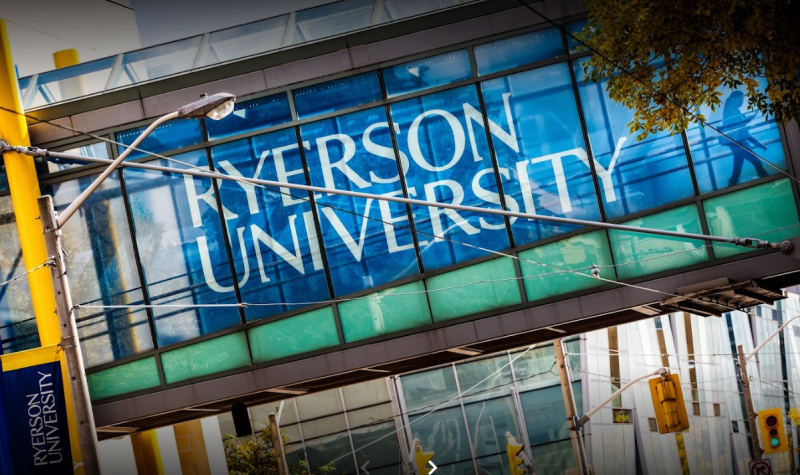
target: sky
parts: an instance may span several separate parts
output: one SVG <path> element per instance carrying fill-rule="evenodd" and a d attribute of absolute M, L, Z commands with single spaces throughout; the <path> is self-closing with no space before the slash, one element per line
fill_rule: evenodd
<path fill-rule="evenodd" d="M 142 47 L 146 47 L 246 23 L 328 3 L 336 0 L 129 0 L 131 6 L 135 11 Z"/>

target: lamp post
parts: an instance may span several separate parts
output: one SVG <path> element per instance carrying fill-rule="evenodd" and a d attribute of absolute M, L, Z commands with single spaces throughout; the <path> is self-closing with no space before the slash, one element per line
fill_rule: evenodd
<path fill-rule="evenodd" d="M 205 96 L 198 100 L 158 119 L 152 124 L 79 195 L 60 215 L 55 212 L 52 199 L 49 195 L 38 198 L 38 202 L 47 254 L 49 259 L 58 319 L 61 332 L 61 345 L 64 352 L 73 403 L 84 470 L 86 475 L 100 475 L 97 453 L 97 438 L 77 329 L 69 287 L 67 270 L 62 251 L 62 228 L 75 212 L 102 183 L 156 127 L 169 120 L 177 118 L 193 118 L 206 116 L 217 121 L 226 116 L 233 110 L 235 96 L 225 93 Z"/>

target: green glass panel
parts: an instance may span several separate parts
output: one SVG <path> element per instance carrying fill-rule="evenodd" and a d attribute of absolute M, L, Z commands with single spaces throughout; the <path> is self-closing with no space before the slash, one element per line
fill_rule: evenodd
<path fill-rule="evenodd" d="M 162 364 L 166 383 L 173 383 L 203 376 L 209 375 L 247 366 L 251 364 L 246 338 L 244 332 L 237 332 L 177 349 L 162 354 Z"/>
<path fill-rule="evenodd" d="M 339 345 L 339 340 L 332 308 L 326 307 L 297 315 L 255 327 L 249 330 L 249 334 L 254 360 L 257 363 L 269 361 Z"/>
<path fill-rule="evenodd" d="M 154 356 L 116 366 L 87 375 L 90 397 L 94 401 L 156 387 L 160 385 L 156 361 Z"/>
<path fill-rule="evenodd" d="M 617 265 L 617 273 L 620 279 L 625 279 L 652 274 L 667 270 L 688 266 L 709 260 L 703 241 L 616 230 L 610 230 L 609 234 L 612 251 Z M 690 233 L 703 234 L 696 205 L 688 205 L 623 223 L 627 225 Z"/>
<path fill-rule="evenodd" d="M 501 258 L 477 264 L 426 279 L 428 294 L 434 321 L 441 321 L 514 305 L 522 303 L 512 259 L 508 258 Z"/>
<path fill-rule="evenodd" d="M 431 317 L 425 294 L 423 282 L 418 281 L 372 294 L 366 297 L 339 304 L 339 311 L 345 342 L 351 342 L 425 325 L 431 324 Z"/>
<path fill-rule="evenodd" d="M 605 231 L 600 230 L 534 248 L 519 253 L 521 268 L 528 300 L 533 301 L 593 287 L 604 284 L 604 282 L 591 277 L 591 267 L 594 263 L 600 267 L 600 276 L 609 279 L 615 279 L 613 267 L 602 267 L 612 265 L 611 253 Z M 583 277 L 573 273 L 561 272 L 557 269 L 571 269 L 589 277 Z M 538 265 L 533 262 L 537 262 L 548 265 Z"/>
<path fill-rule="evenodd" d="M 748 237 L 777 242 L 800 235 L 797 208 L 792 192 L 791 184 L 788 179 L 781 179 L 706 200 L 703 204 L 709 228 L 711 234 L 728 237 Z M 715 255 L 721 258 L 751 251 L 752 249 L 726 244 L 714 244 Z"/>

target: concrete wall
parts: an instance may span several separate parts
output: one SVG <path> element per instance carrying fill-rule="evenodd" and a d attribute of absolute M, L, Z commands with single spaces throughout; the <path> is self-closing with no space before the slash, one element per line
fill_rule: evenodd
<path fill-rule="evenodd" d="M 128 5 L 128 1 L 86 0 L 3 0 L 0 4 L 0 19 L 6 20 L 14 59 L 21 77 L 54 69 L 52 53 L 60 50 L 72 48 L 77 49 L 82 62 L 100 58 L 139 48 L 141 44 L 134 11 Z"/>

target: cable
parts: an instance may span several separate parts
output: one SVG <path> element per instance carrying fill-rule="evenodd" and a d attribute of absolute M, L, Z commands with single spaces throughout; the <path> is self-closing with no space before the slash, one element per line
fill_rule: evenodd
<path fill-rule="evenodd" d="M 599 57 L 618 70 L 631 78 L 655 94 L 663 98 L 680 109 L 686 114 L 702 125 L 709 128 L 778 171 L 796 182 L 800 183 L 799 179 L 789 173 L 763 157 L 704 120 L 685 106 L 679 104 L 665 94 L 658 91 L 653 87 L 635 76 L 630 72 L 581 40 L 567 30 L 564 25 L 558 24 L 522 0 L 516 0 L 522 5 L 558 29 L 591 52 Z"/>
<path fill-rule="evenodd" d="M 35 271 L 44 267 L 50 266 L 54 263 L 50 260 L 33 268 L 4 282 L 0 282 L 0 287 L 2 287 L 9 284 L 21 279 L 31 273 Z M 19 323 L 18 321 L 14 323 Z"/>

